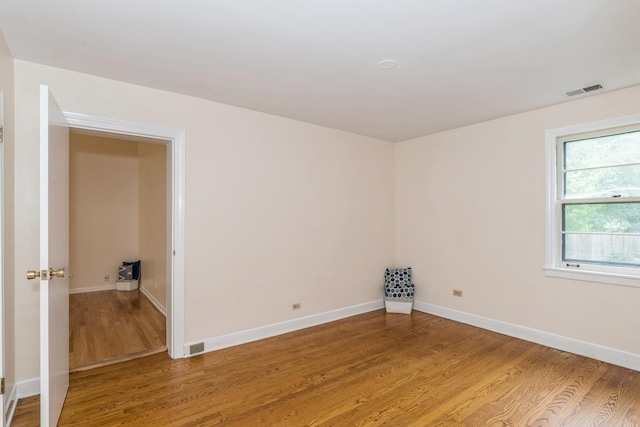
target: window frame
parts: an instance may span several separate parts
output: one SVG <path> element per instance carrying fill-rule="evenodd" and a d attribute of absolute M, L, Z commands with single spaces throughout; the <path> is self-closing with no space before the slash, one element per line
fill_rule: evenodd
<path fill-rule="evenodd" d="M 577 136 L 584 138 L 593 133 L 616 134 L 631 126 L 640 126 L 640 113 L 627 116 L 568 126 L 545 131 L 546 149 L 546 249 L 544 269 L 546 276 L 627 286 L 640 287 L 640 268 L 610 266 L 593 264 L 583 264 L 568 266 L 566 262 L 562 262 L 562 209 L 565 204 L 571 204 L 588 200 L 602 202 L 603 199 L 561 199 L 560 195 L 564 184 L 561 163 L 563 159 L 563 144 L 568 137 Z M 639 202 L 640 198 L 636 197 L 628 197 L 616 202 Z"/>

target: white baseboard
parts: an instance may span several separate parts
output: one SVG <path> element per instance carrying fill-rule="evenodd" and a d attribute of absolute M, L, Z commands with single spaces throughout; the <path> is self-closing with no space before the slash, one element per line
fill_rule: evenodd
<path fill-rule="evenodd" d="M 17 395 L 18 399 L 34 396 L 40 394 L 40 379 L 40 377 L 29 379 L 27 380 L 17 382 Z"/>
<path fill-rule="evenodd" d="M 185 357 L 190 357 L 190 345 L 198 343 L 204 342 L 204 351 L 196 354 L 201 354 L 221 349 L 251 342 L 330 322 L 384 308 L 383 299 L 317 314 L 247 330 L 185 344 L 184 349 Z"/>
<path fill-rule="evenodd" d="M 444 307 L 432 304 L 416 301 L 413 309 L 463 323 L 549 347 L 602 361 L 634 370 L 640 371 L 640 354 L 631 353 L 543 331 L 481 316 Z"/>
<path fill-rule="evenodd" d="M 18 403 L 17 384 L 13 384 L 9 393 L 5 393 L 5 404 L 4 411 L 5 421 L 4 426 L 10 426 Z"/>
<path fill-rule="evenodd" d="M 139 289 L 150 301 L 166 318 L 166 308 L 145 288 L 141 286 L 140 285 Z"/>
<path fill-rule="evenodd" d="M 70 288 L 69 291 L 70 294 L 86 293 L 91 292 L 95 292 L 112 290 L 116 290 L 116 284 L 114 283 L 115 284 L 99 285 L 86 287 L 76 288 Z"/>

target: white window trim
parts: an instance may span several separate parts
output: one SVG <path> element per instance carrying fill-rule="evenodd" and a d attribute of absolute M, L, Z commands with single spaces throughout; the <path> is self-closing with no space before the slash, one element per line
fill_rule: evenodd
<path fill-rule="evenodd" d="M 579 269 L 562 266 L 560 258 L 560 242 L 558 238 L 561 225 L 556 211 L 557 207 L 557 143 L 558 139 L 569 135 L 586 133 L 633 125 L 640 123 L 640 114 L 632 115 L 547 130 L 545 134 L 546 144 L 546 191 L 547 195 L 546 206 L 546 249 L 544 269 L 546 276 L 627 286 L 640 287 L 640 271 L 636 274 L 629 274 L 600 271 L 585 269 Z"/>

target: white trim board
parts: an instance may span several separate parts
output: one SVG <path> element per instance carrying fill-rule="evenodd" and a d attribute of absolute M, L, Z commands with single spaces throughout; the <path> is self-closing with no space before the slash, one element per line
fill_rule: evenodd
<path fill-rule="evenodd" d="M 17 391 L 17 395 L 18 399 L 39 395 L 40 393 L 40 377 L 30 379 L 26 380 L 17 382 L 16 385 Z"/>
<path fill-rule="evenodd" d="M 70 294 L 74 294 L 94 292 L 107 291 L 112 290 L 116 290 L 118 285 L 114 284 L 109 284 L 107 285 L 102 285 L 92 286 L 77 288 L 70 288 L 69 291 Z"/>
<path fill-rule="evenodd" d="M 448 308 L 415 300 L 414 309 L 423 312 L 481 328 L 549 347 L 602 361 L 634 370 L 640 371 L 640 355 L 619 350 L 535 329 Z"/>
<path fill-rule="evenodd" d="M 160 304 L 160 303 L 147 289 L 142 286 L 139 286 L 139 291 L 143 293 L 156 308 L 166 317 L 166 308 Z"/>
<path fill-rule="evenodd" d="M 369 302 L 317 314 L 268 325 L 252 329 L 237 332 L 217 337 L 209 338 L 199 341 L 185 344 L 184 349 L 184 353 L 186 357 L 198 355 L 208 352 L 243 344 L 291 332 L 357 315 L 384 308 L 383 299 Z M 204 342 L 204 351 L 191 355 L 190 348 L 191 344 L 196 344 Z"/>
<path fill-rule="evenodd" d="M 5 406 L 4 410 L 5 422 L 4 426 L 10 426 L 18 403 L 17 384 L 13 384 L 10 391 L 6 395 Z"/>

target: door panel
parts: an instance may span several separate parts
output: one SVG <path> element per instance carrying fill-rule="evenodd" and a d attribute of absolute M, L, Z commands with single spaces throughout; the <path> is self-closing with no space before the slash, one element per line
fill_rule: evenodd
<path fill-rule="evenodd" d="M 68 128 L 64 115 L 46 86 L 41 86 L 40 91 L 40 270 L 65 269 L 64 277 L 50 277 L 46 274 L 41 274 L 40 291 L 40 333 L 41 427 L 56 426 L 59 418 L 69 384 L 69 281 L 68 277 L 69 265 L 69 193 L 68 172 L 69 150 Z"/>
<path fill-rule="evenodd" d="M 4 296 L 4 222 L 4 157 L 4 141 L 0 145 L 0 377 L 5 378 L 5 367 L 4 363 L 5 357 L 5 344 L 4 339 L 5 335 L 4 322 L 5 297 Z M 0 393 L 0 427 L 5 427 L 5 395 Z M 2 88 L 0 88 L 0 127 L 2 127 L 4 140 L 4 96 Z"/>

